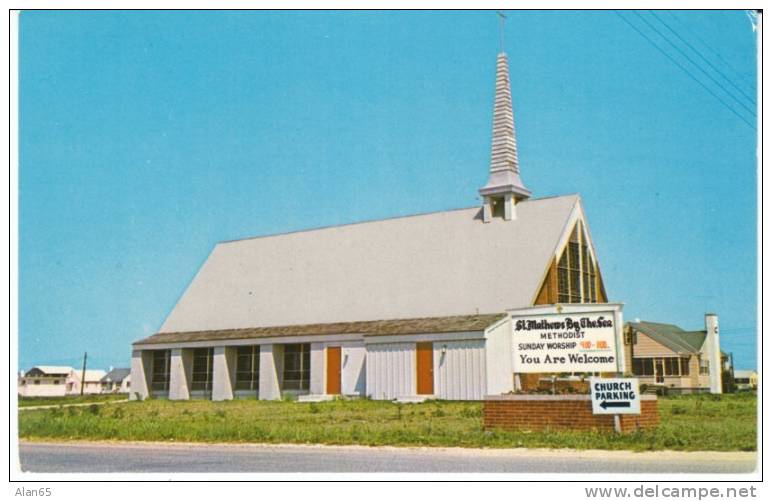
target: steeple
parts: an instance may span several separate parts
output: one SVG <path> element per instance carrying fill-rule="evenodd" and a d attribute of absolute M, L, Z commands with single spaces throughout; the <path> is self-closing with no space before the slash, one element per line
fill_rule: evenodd
<path fill-rule="evenodd" d="M 520 178 L 517 152 L 507 56 L 503 51 L 498 54 L 497 63 L 496 92 L 494 105 L 490 176 L 487 184 L 478 191 L 483 198 L 483 222 L 489 222 L 492 218 L 500 215 L 506 220 L 515 219 L 515 206 L 518 201 L 528 198 L 531 193 L 523 184 Z"/>

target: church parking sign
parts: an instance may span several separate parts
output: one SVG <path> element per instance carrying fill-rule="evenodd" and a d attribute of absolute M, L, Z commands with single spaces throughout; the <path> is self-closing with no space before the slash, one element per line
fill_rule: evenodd
<path fill-rule="evenodd" d="M 590 378 L 590 384 L 593 414 L 640 414 L 640 396 L 638 378 Z"/>

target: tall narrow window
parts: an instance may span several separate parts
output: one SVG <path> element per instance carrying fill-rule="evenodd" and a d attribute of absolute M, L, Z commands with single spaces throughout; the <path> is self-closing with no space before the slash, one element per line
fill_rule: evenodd
<path fill-rule="evenodd" d="M 557 263 L 558 286 L 557 303 L 594 303 L 598 301 L 597 280 L 597 266 L 592 256 L 582 223 L 578 222 L 573 229 L 570 238 Z"/>
<path fill-rule="evenodd" d="M 260 345 L 253 346 L 244 346 L 238 347 L 237 352 L 236 377 L 235 390 L 248 390 L 257 391 L 259 388 L 259 375 Z"/>
<path fill-rule="evenodd" d="M 596 272 L 594 263 L 592 257 L 588 256 L 589 279 L 590 287 L 590 302 L 595 303 L 599 301 L 597 301 L 596 278 Z"/>
<path fill-rule="evenodd" d="M 170 368 L 170 350 L 155 350 L 152 357 L 151 384 L 151 390 L 154 391 L 165 392 L 169 390 Z"/>
<path fill-rule="evenodd" d="M 563 252 L 559 261 L 557 269 L 558 271 L 558 303 L 568 303 L 569 301 L 568 264 L 568 257 L 566 252 Z"/>
<path fill-rule="evenodd" d="M 284 359 L 283 382 L 282 389 L 287 390 L 308 390 L 310 382 L 310 344 L 289 344 L 284 346 Z"/>
<path fill-rule="evenodd" d="M 571 303 L 578 303 L 582 302 L 580 279 L 581 272 L 580 261 L 579 224 L 576 225 L 568 244 L 568 251 L 569 257 L 568 261 L 569 269 L 569 294 Z"/>
<path fill-rule="evenodd" d="M 193 355 L 191 390 L 198 391 L 211 391 L 212 387 L 213 363 L 213 348 L 200 348 L 194 350 Z"/>

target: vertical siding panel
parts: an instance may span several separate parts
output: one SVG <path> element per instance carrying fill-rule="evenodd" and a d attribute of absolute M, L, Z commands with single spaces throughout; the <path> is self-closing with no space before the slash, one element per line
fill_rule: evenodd
<path fill-rule="evenodd" d="M 387 399 L 393 399 L 396 392 L 396 388 L 398 384 L 399 372 L 399 361 L 397 358 L 397 351 L 393 345 L 389 345 L 387 349 L 389 354 L 387 377 L 386 390 L 387 395 L 386 396 Z"/>
<path fill-rule="evenodd" d="M 444 359 L 441 358 L 441 344 L 435 352 L 435 356 L 443 363 L 436 362 L 436 377 L 437 385 L 435 392 L 439 398 L 456 400 L 479 399 L 484 395 L 485 389 L 485 354 L 484 341 L 454 341 L 454 342 L 441 343 L 447 347 Z"/>
<path fill-rule="evenodd" d="M 468 341 L 464 343 L 464 351 L 466 356 L 464 358 L 465 385 L 463 393 L 459 395 L 459 399 L 470 399 L 474 391 L 474 387 L 476 379 L 473 369 L 474 358 L 476 354 L 476 350 L 475 350 L 472 342 Z"/>
<path fill-rule="evenodd" d="M 455 361 L 456 359 L 455 368 L 455 384 L 454 399 L 459 399 L 465 390 L 467 384 L 465 371 L 466 351 L 463 342 L 454 345 Z"/>

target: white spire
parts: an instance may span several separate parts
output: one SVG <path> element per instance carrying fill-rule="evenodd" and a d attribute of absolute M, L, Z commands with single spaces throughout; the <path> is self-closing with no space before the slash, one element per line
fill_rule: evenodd
<path fill-rule="evenodd" d="M 484 220 L 489 221 L 496 209 L 497 204 L 503 204 L 503 217 L 508 220 L 514 218 L 514 204 L 518 201 L 529 197 L 531 193 L 523 184 L 519 175 L 519 171 L 512 102 L 507 56 L 503 51 L 498 55 L 497 63 L 496 92 L 494 106 L 490 175 L 488 183 L 478 191 L 483 196 L 485 209 Z"/>

